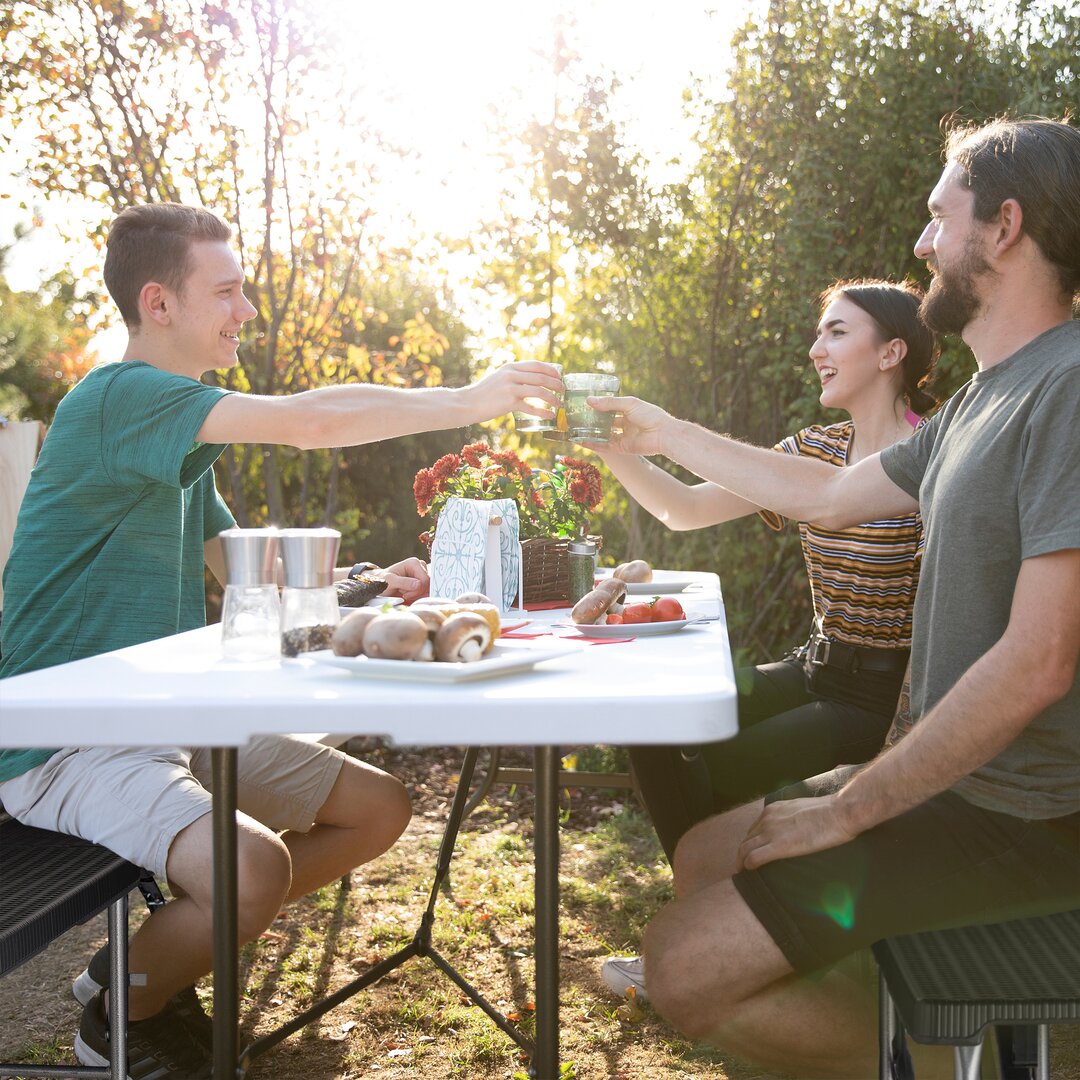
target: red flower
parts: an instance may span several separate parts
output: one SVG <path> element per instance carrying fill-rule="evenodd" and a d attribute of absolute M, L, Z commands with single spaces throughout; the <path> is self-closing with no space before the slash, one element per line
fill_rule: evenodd
<path fill-rule="evenodd" d="M 589 487 L 586 481 L 579 477 L 575 477 L 569 484 L 569 491 L 572 499 L 580 505 L 587 506 L 590 494 Z"/>
<path fill-rule="evenodd" d="M 462 447 L 460 454 L 444 454 L 430 467 L 417 472 L 414 485 L 418 514 L 436 520 L 451 493 L 466 498 L 487 498 L 498 496 L 517 499 L 521 513 L 523 537 L 567 536 L 584 535 L 588 525 L 587 513 L 597 509 L 602 502 L 602 481 L 598 469 L 586 461 L 570 457 L 560 457 L 554 470 L 534 470 L 513 452 L 496 450 L 483 440 Z"/>
<path fill-rule="evenodd" d="M 455 454 L 446 454 L 437 460 L 430 470 L 433 474 L 440 488 L 444 485 L 446 480 L 457 470 L 461 463 L 459 456 Z"/>
<path fill-rule="evenodd" d="M 438 489 L 438 482 L 431 468 L 423 468 L 417 472 L 414 480 L 413 491 L 417 506 L 418 513 L 423 517 Z"/>
<path fill-rule="evenodd" d="M 477 468 L 483 467 L 483 462 L 479 455 L 490 453 L 490 448 L 485 442 L 478 442 L 476 443 L 467 445 L 462 448 L 461 456 L 468 465 Z"/>

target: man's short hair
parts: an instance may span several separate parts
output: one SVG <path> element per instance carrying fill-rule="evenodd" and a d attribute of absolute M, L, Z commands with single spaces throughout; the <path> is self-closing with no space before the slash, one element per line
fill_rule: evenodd
<path fill-rule="evenodd" d="M 1055 267 L 1063 294 L 1072 300 L 1080 289 L 1080 130 L 1067 121 L 1042 118 L 1019 120 L 1000 118 L 982 126 L 959 126 L 947 134 L 946 160 L 959 166 L 966 185 L 974 196 L 974 216 L 981 221 L 991 220 L 1005 200 L 1016 199 L 1023 212 L 1023 231 L 1035 242 L 1047 260 Z"/>
<path fill-rule="evenodd" d="M 104 269 L 105 284 L 128 328 L 135 329 L 140 325 L 139 298 L 142 287 L 152 280 L 180 294 L 191 267 L 190 249 L 193 241 L 228 241 L 232 230 L 214 214 L 204 209 L 173 203 L 158 203 L 129 207 L 120 213 L 110 227 Z"/>

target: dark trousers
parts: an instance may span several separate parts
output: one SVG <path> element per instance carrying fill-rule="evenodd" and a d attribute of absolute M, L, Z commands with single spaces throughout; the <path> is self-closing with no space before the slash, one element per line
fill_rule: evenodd
<path fill-rule="evenodd" d="M 737 671 L 739 733 L 731 739 L 698 747 L 636 746 L 629 751 L 641 794 L 669 861 L 681 836 L 693 825 L 714 814 L 744 804 L 788 784 L 829 770 L 838 765 L 868 761 L 881 749 L 892 720 L 903 675 L 864 671 L 852 676 L 831 670 L 822 672 L 810 690 L 800 662 L 786 660 Z"/>

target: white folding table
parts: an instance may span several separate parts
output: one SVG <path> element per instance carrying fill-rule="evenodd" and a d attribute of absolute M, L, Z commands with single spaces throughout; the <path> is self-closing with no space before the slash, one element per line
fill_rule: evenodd
<path fill-rule="evenodd" d="M 516 745 L 533 747 L 536 778 L 535 869 L 536 911 L 536 1036 L 531 1075 L 549 1080 L 558 1078 L 558 831 L 557 778 L 561 746 L 591 744 L 702 743 L 730 737 L 737 729 L 733 668 L 718 578 L 714 574 L 657 572 L 657 580 L 689 578 L 693 584 L 678 597 L 690 615 L 709 620 L 663 636 L 641 636 L 627 643 L 586 644 L 560 629 L 533 640 L 503 639 L 499 648 L 567 652 L 521 673 L 454 683 L 365 678 L 305 658 L 238 663 L 221 658 L 219 627 L 213 626 L 0 681 L 0 747 L 95 745 L 178 745 L 212 747 L 214 779 L 214 873 L 215 891 L 214 1080 L 242 1077 L 246 1062 L 239 1067 L 236 905 L 236 749 L 256 734 L 306 732 L 382 736 L 401 746 L 461 745 L 473 748 Z M 527 632 L 542 632 L 569 618 L 566 610 L 531 613 Z M 460 787 L 454 810 L 458 817 L 466 793 Z"/>

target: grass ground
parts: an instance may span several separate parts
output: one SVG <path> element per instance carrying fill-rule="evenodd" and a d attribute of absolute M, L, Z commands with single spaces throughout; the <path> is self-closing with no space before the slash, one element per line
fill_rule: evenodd
<path fill-rule="evenodd" d="M 566 796 L 562 844 L 560 950 L 562 1017 L 561 1045 L 567 1080 L 769 1080 L 766 1075 L 680 1038 L 651 1011 L 610 997 L 599 982 L 599 963 L 611 952 L 636 951 L 645 921 L 670 895 L 670 876 L 649 824 L 622 792 L 575 791 Z M 411 940 L 424 907 L 459 756 L 448 753 L 375 750 L 365 756 L 410 781 L 417 810 L 404 840 L 375 864 L 354 876 L 348 888 L 331 885 L 282 913 L 267 933 L 245 951 L 242 964 L 244 1042 L 269 1031 L 321 994 L 342 985 Z M 254 1061 L 251 1080 L 353 1080 L 364 1077 L 440 1080 L 507 1080 L 526 1075 L 527 1063 L 514 1044 L 427 959 L 416 958 Z M 433 945 L 514 1024 L 531 1033 L 533 1016 L 531 792 L 496 789 L 466 823 L 434 923 Z M 79 1012 L 65 990 L 103 936 L 103 926 L 84 927 L 0 984 L 0 1060 L 68 1061 Z M 1059 1080 L 1080 1080 L 1080 1028 L 1054 1030 L 1052 1074 Z M 209 1007 L 209 984 L 199 989 Z"/>

